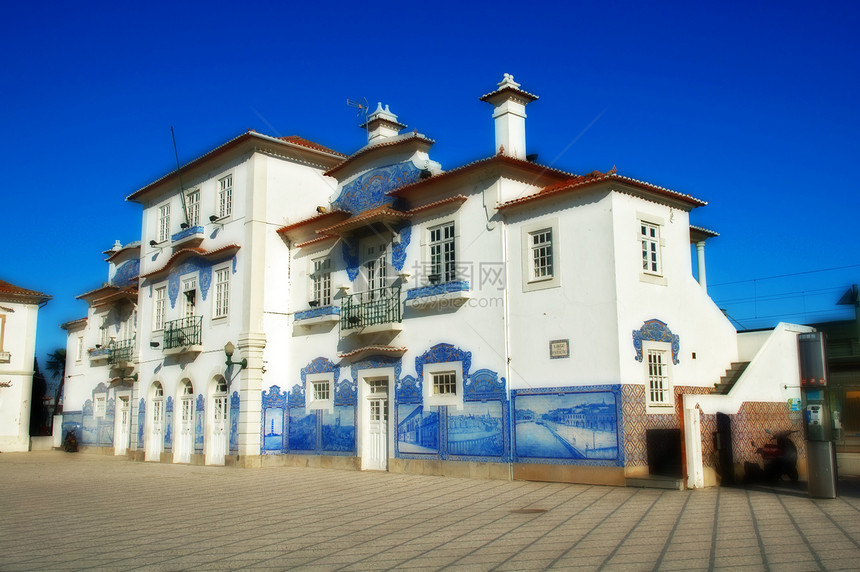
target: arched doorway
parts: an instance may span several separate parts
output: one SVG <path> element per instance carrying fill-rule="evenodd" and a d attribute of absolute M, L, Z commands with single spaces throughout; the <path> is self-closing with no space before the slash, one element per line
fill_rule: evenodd
<path fill-rule="evenodd" d="M 164 393 L 162 384 L 157 381 L 152 384 L 149 394 L 151 405 L 148 421 L 148 425 L 145 460 L 150 461 L 160 461 L 160 456 L 163 449 L 164 414 L 165 412 Z"/>
<path fill-rule="evenodd" d="M 179 404 L 179 414 L 177 419 L 176 432 L 176 448 L 174 458 L 174 462 L 179 463 L 190 463 L 193 450 L 194 436 L 194 426 L 195 402 L 193 385 L 189 379 L 184 379 L 180 385 L 178 400 Z"/>
<path fill-rule="evenodd" d="M 211 383 L 210 405 L 207 409 L 207 441 L 206 464 L 213 465 L 223 465 L 228 451 L 229 429 L 229 404 L 228 385 L 224 378 L 218 377 Z"/>

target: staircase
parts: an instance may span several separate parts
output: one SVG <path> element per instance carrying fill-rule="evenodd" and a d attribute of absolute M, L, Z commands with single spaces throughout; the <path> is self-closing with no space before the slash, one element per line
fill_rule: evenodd
<path fill-rule="evenodd" d="M 719 382 L 714 387 L 710 394 L 715 394 L 724 395 L 728 394 L 730 390 L 746 369 L 750 362 L 732 362 L 730 368 L 726 371 L 725 375 L 721 377 Z"/>

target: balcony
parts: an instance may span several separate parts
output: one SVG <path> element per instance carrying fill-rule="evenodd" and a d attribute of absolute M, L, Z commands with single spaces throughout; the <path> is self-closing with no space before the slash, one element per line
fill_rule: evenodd
<path fill-rule="evenodd" d="M 168 354 L 193 353 L 199 353 L 202 349 L 202 316 L 191 316 L 171 321 L 165 323 L 163 342 L 163 353 Z"/>
<path fill-rule="evenodd" d="M 189 246 L 193 247 L 199 245 L 205 238 L 204 234 L 205 230 L 203 226 L 198 225 L 183 229 L 179 232 L 172 235 L 171 238 L 171 242 L 174 247 L 181 245 Z"/>
<path fill-rule="evenodd" d="M 129 339 L 116 342 L 109 345 L 107 363 L 112 366 L 123 367 L 129 362 L 132 361 L 132 357 L 134 348 L 134 340 Z"/>
<path fill-rule="evenodd" d="M 406 290 L 406 307 L 427 310 L 443 310 L 452 308 L 457 309 L 470 299 L 470 286 L 468 281 L 453 281 L 445 283 L 432 285 Z"/>
<path fill-rule="evenodd" d="M 393 286 L 347 295 L 343 298 L 340 315 L 340 327 L 342 335 L 348 335 L 354 333 L 371 333 L 389 331 L 398 331 L 402 329 L 401 324 L 402 316 L 400 296 L 401 290 L 400 286 Z"/>
<path fill-rule="evenodd" d="M 97 345 L 96 347 L 88 350 L 88 352 L 91 364 L 98 364 L 101 362 L 106 362 L 108 358 L 109 354 L 109 348 L 101 345 Z"/>
<path fill-rule="evenodd" d="M 300 311 L 295 313 L 294 318 L 296 325 L 306 328 L 310 328 L 317 325 L 332 325 L 340 321 L 340 314 L 341 308 L 337 306 L 314 307 L 308 310 Z"/>

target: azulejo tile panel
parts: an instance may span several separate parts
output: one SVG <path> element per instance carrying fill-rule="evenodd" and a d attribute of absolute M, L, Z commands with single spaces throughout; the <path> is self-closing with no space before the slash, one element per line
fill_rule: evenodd
<path fill-rule="evenodd" d="M 329 315 L 340 315 L 340 306 L 324 306 L 322 307 L 314 308 L 307 310 L 296 312 L 294 315 L 294 320 L 299 321 Z"/>
<path fill-rule="evenodd" d="M 421 287 L 407 290 L 406 295 L 406 300 L 419 299 L 455 292 L 469 291 L 470 286 L 468 281 L 454 281 L 441 284 Z"/>
<path fill-rule="evenodd" d="M 387 193 L 419 179 L 420 172 L 411 161 L 407 161 L 370 170 L 342 187 L 340 194 L 333 204 L 336 208 L 347 211 L 354 215 L 392 202 L 392 198 L 387 196 Z"/>
<path fill-rule="evenodd" d="M 642 341 L 651 341 L 666 342 L 671 344 L 672 358 L 675 365 L 679 364 L 680 339 L 678 335 L 673 334 L 665 322 L 656 319 L 652 319 L 644 322 L 643 326 L 638 330 L 633 330 L 632 335 L 634 348 L 636 352 L 636 361 L 643 362 Z"/>
<path fill-rule="evenodd" d="M 511 391 L 511 406 L 513 410 L 515 428 L 512 436 L 514 463 L 577 464 L 603 466 L 622 466 L 624 462 L 624 434 L 619 430 L 622 402 L 619 385 L 524 389 Z"/>

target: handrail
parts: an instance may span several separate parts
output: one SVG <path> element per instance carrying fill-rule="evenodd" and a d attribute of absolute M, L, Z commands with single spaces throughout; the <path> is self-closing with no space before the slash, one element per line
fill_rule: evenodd
<path fill-rule="evenodd" d="M 202 316 L 190 316 L 181 319 L 170 321 L 165 323 L 164 334 L 164 349 L 168 349 L 198 345 L 202 344 Z"/>
<path fill-rule="evenodd" d="M 340 326 L 341 330 L 360 328 L 372 325 L 396 322 L 401 322 L 402 318 L 400 297 L 401 291 L 400 286 L 390 286 L 351 294 L 344 297 L 341 307 Z"/>

